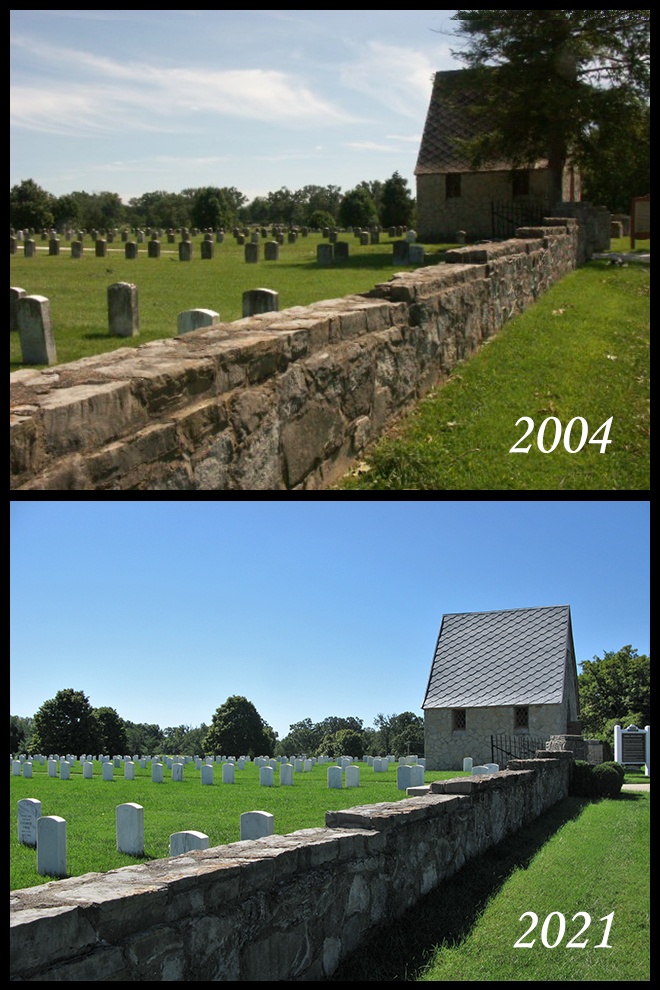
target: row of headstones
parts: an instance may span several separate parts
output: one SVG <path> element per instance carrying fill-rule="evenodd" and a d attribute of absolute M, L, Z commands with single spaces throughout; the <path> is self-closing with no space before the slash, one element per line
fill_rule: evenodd
<path fill-rule="evenodd" d="M 148 238 L 159 239 L 166 237 L 168 243 L 174 243 L 178 234 L 183 241 L 201 235 L 215 237 L 217 243 L 223 243 L 226 233 L 224 228 L 206 228 L 202 230 L 198 228 L 148 228 L 144 230 L 138 227 L 129 229 L 111 228 L 93 229 L 88 232 L 82 229 L 66 228 L 59 232 L 54 228 L 39 230 L 41 241 L 46 241 L 63 236 L 67 242 L 74 240 L 83 241 L 87 234 L 93 242 L 100 238 L 105 238 L 111 244 L 118 236 L 123 243 L 128 241 L 133 233 L 138 243 L 144 243 Z M 255 228 L 245 227 L 234 227 L 231 232 L 234 238 L 245 237 L 278 238 L 284 235 L 299 235 L 307 237 L 311 229 L 306 226 L 274 224 L 270 230 L 264 226 Z M 378 224 L 370 227 L 348 227 L 342 229 L 361 239 L 366 235 L 375 238 L 379 237 L 383 230 Z M 11 228 L 10 236 L 21 242 L 36 236 L 38 232 L 33 228 L 15 230 Z M 408 238 L 416 236 L 414 231 L 401 226 L 391 226 L 388 230 L 388 234 L 391 238 L 404 236 Z M 325 239 L 335 237 L 340 233 L 342 228 L 332 227 L 323 227 L 320 232 Z M 370 243 L 378 243 L 377 239 Z"/>
<path fill-rule="evenodd" d="M 237 244 L 245 244 L 245 263 L 257 263 L 260 259 L 260 244 L 256 242 L 245 243 L 244 235 L 238 235 Z M 269 261 L 279 261 L 279 248 L 284 242 L 284 235 L 278 235 L 278 239 L 266 242 L 264 246 L 264 260 Z M 207 235 L 200 245 L 200 255 L 202 260 L 212 260 L 216 254 L 212 235 Z M 180 261 L 193 261 L 193 243 L 184 239 L 178 243 L 178 256 Z M 124 260 L 135 260 L 138 256 L 138 242 L 128 240 L 124 245 Z M 97 238 L 95 242 L 94 253 L 97 258 L 108 258 L 108 239 Z M 161 240 L 151 239 L 147 246 L 147 257 L 152 258 L 161 258 Z M 84 250 L 82 239 L 71 242 L 70 249 L 72 259 L 83 258 Z M 35 240 L 29 239 L 23 242 L 24 257 L 29 258 L 35 257 L 37 253 Z M 48 249 L 49 256 L 58 256 L 60 252 L 60 242 L 58 238 L 49 240 Z M 10 254 L 18 254 L 18 240 L 14 237 L 10 237 Z M 295 242 L 296 235 L 289 235 L 289 243 Z"/>
<path fill-rule="evenodd" d="M 21 287 L 10 287 L 10 330 L 19 332 L 23 364 L 57 364 L 57 355 L 49 299 L 40 295 L 28 295 Z M 137 286 L 131 283 L 119 282 L 109 286 L 107 291 L 109 332 L 110 336 L 131 337 L 139 335 L 139 311 Z M 279 293 L 274 290 L 259 288 L 244 292 L 242 297 L 243 317 L 279 310 Z M 220 314 L 214 310 L 199 308 L 182 312 L 178 316 L 178 335 L 212 325 L 220 321 Z"/>
<path fill-rule="evenodd" d="M 59 816 L 42 816 L 40 800 L 27 798 L 18 802 L 18 842 L 37 849 L 37 874 L 61 877 L 66 876 L 66 820 Z M 116 845 L 119 852 L 138 857 L 144 856 L 144 807 L 135 803 L 127 803 L 116 807 Z M 274 834 L 274 816 L 261 810 L 240 814 L 240 841 L 256 839 Z M 209 836 L 197 830 L 186 830 L 169 835 L 169 856 L 173 857 L 184 854 L 192 850 L 209 848 Z"/>
<path fill-rule="evenodd" d="M 480 765 L 473 765 L 473 758 L 467 757 L 463 759 L 463 772 L 471 772 L 472 775 L 481 775 L 499 772 L 500 768 L 498 764 L 492 763 Z"/>
<path fill-rule="evenodd" d="M 327 772 L 327 788 L 342 788 L 344 780 L 347 788 L 360 787 L 360 768 L 354 764 L 350 758 L 345 758 L 337 765 L 329 766 Z M 400 764 L 397 768 L 397 789 L 402 790 L 424 784 L 424 765 L 419 764 Z M 293 786 L 293 774 L 310 771 L 312 767 L 311 759 L 279 764 L 279 786 Z M 58 777 L 62 780 L 71 780 L 71 762 L 63 760 L 48 760 L 47 768 L 49 777 Z M 273 787 L 277 761 L 270 761 L 266 764 L 258 766 L 260 786 Z M 12 763 L 12 774 L 32 778 L 32 764 L 28 762 L 22 763 L 15 759 Z M 214 785 L 214 766 L 203 763 L 199 768 L 202 785 Z M 222 764 L 222 784 L 231 784 L 235 782 L 235 764 L 228 761 Z M 151 779 L 153 783 L 163 783 L 165 764 L 157 762 L 151 762 Z M 183 782 L 184 763 L 175 761 L 170 764 L 172 782 Z M 102 763 L 102 781 L 113 781 L 116 767 L 112 761 Z M 135 762 L 124 761 L 123 774 L 125 780 L 135 780 Z M 93 762 L 87 761 L 82 763 L 83 779 L 93 779 Z M 375 760 L 372 767 L 375 773 L 387 768 L 382 766 L 383 760 Z M 238 769 L 242 768 L 239 760 Z"/>
<path fill-rule="evenodd" d="M 321 266 L 330 266 L 347 260 L 349 256 L 349 242 L 336 240 L 336 234 L 331 233 L 329 242 L 317 245 L 317 263 Z M 412 238 L 393 242 L 393 264 L 423 264 L 425 257 L 424 245 L 414 243 L 415 233 L 410 231 Z M 258 263 L 261 259 L 259 234 L 255 234 L 256 240 L 245 243 L 244 235 L 238 235 L 237 243 L 245 247 L 244 255 L 246 263 Z M 264 261 L 278 261 L 280 244 L 284 244 L 284 235 L 278 235 L 277 239 L 264 243 Z M 193 261 L 193 244 L 186 239 L 178 243 L 178 257 L 181 262 Z M 213 235 L 206 235 L 200 246 L 201 260 L 214 260 Z M 153 239 L 148 242 L 147 254 L 149 258 L 161 258 L 161 240 Z M 124 244 L 125 260 L 135 260 L 138 256 L 138 242 L 129 241 Z M 107 258 L 108 240 L 100 238 L 95 241 L 95 257 Z M 84 251 L 82 239 L 71 242 L 71 258 L 82 259 Z M 24 257 L 36 257 L 36 245 L 34 239 L 24 241 Z M 378 234 L 358 233 L 361 245 L 377 243 Z M 49 240 L 49 255 L 55 256 L 60 254 L 60 242 L 58 238 Z M 10 253 L 15 254 L 19 250 L 16 237 L 10 237 Z M 295 243 L 296 233 L 289 233 L 289 243 Z"/>

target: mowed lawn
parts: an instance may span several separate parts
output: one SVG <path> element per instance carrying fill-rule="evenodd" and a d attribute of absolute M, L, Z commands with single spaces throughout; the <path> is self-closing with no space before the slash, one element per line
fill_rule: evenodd
<path fill-rule="evenodd" d="M 88 872 L 105 871 L 136 862 L 135 858 L 116 851 L 116 806 L 132 801 L 144 806 L 145 860 L 163 858 L 169 855 L 169 838 L 172 833 L 185 830 L 201 831 L 209 836 L 211 847 L 240 840 L 240 814 L 247 811 L 260 810 L 273 814 L 275 834 L 286 834 L 304 828 L 325 826 L 325 811 L 406 798 L 405 792 L 397 789 L 395 764 L 383 773 L 376 773 L 365 763 L 360 763 L 360 786 L 355 788 L 330 789 L 327 785 L 327 765 L 315 765 L 310 772 L 294 774 L 294 786 L 279 786 L 279 772 L 275 771 L 273 788 L 259 785 L 258 769 L 253 763 L 235 772 L 235 784 L 222 784 L 221 766 L 216 763 L 213 786 L 201 786 L 200 772 L 191 763 L 185 767 L 182 782 L 172 782 L 170 770 L 165 769 L 163 784 L 152 783 L 150 764 L 143 770 L 136 768 L 134 781 L 124 781 L 123 769 L 115 769 L 113 781 L 102 781 L 100 763 L 95 762 L 93 779 L 83 779 L 80 763 L 72 772 L 69 780 L 49 777 L 45 766 L 34 769 L 32 778 L 12 776 L 10 820 L 11 850 L 11 889 L 46 883 L 50 878 L 37 875 L 35 850 L 17 843 L 17 802 L 23 798 L 36 798 L 42 802 L 41 815 L 60 815 L 67 823 L 67 875 L 76 876 Z M 447 778 L 464 774 L 433 772 L 426 780 Z"/>
<path fill-rule="evenodd" d="M 339 235 L 349 246 L 348 260 L 332 267 L 321 267 L 317 262 L 317 245 L 329 242 L 318 233 L 311 233 L 291 244 L 280 245 L 278 261 L 264 261 L 264 247 L 260 244 L 260 260 L 254 264 L 245 262 L 245 248 L 228 235 L 222 244 L 215 244 L 213 260 L 201 260 L 201 237 L 193 238 L 193 261 L 179 262 L 177 245 L 162 244 L 160 258 L 148 258 L 146 243 L 138 245 L 138 258 L 126 261 L 121 242 L 108 245 L 106 258 L 96 258 L 90 237 L 85 238 L 83 258 L 71 258 L 70 245 L 63 241 L 59 256 L 50 256 L 40 241 L 36 257 L 26 259 L 22 252 L 10 256 L 10 285 L 49 299 L 58 364 L 124 347 L 177 336 L 179 312 L 199 307 L 219 313 L 219 321 L 228 322 L 242 318 L 242 293 L 255 288 L 266 288 L 279 292 L 279 310 L 371 290 L 376 284 L 388 281 L 397 270 L 414 270 L 415 266 L 393 265 L 393 238 L 381 233 L 379 244 L 362 246 L 352 234 Z M 108 332 L 107 287 L 115 282 L 127 282 L 137 285 L 141 333 L 133 338 L 110 337 Z M 10 371 L 23 367 L 18 334 L 13 333 L 10 344 Z M 448 245 L 424 245 L 428 263 L 438 263 Z"/>

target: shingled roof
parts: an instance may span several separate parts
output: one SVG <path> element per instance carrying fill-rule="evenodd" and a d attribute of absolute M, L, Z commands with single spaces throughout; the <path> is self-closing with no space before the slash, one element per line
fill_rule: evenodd
<path fill-rule="evenodd" d="M 498 611 L 449 614 L 443 616 L 425 698 L 422 708 L 458 708 L 547 704 L 560 704 L 563 699 L 568 647 L 573 665 L 574 652 L 569 605 Z"/>
<path fill-rule="evenodd" d="M 435 72 L 434 85 L 415 171 L 415 175 L 455 172 L 493 171 L 512 170 L 511 162 L 504 160 L 494 160 L 476 170 L 458 142 L 474 138 L 478 132 L 477 124 L 469 109 L 475 100 L 470 94 L 452 85 L 463 70 Z M 546 167 L 547 161 L 538 161 L 534 167 Z"/>

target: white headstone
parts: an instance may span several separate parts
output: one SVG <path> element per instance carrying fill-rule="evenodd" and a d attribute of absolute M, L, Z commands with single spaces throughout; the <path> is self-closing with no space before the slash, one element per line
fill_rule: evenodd
<path fill-rule="evenodd" d="M 173 833 L 170 837 L 170 841 L 169 856 L 172 857 L 180 855 L 196 849 L 208 849 L 210 844 L 209 836 L 201 832 L 192 830 Z"/>
<path fill-rule="evenodd" d="M 482 775 L 490 773 L 489 769 L 484 765 L 478 766 L 472 766 L 472 775 Z"/>
<path fill-rule="evenodd" d="M 412 785 L 412 767 L 405 764 L 400 764 L 397 768 L 397 790 L 405 790 Z"/>
<path fill-rule="evenodd" d="M 93 764 L 90 760 L 83 763 L 83 779 L 92 779 L 93 775 Z"/>
<path fill-rule="evenodd" d="M 102 779 L 105 781 L 112 781 L 113 779 L 114 768 L 112 763 L 107 762 L 102 765 Z"/>
<path fill-rule="evenodd" d="M 473 764 L 473 760 L 470 756 L 463 759 L 463 772 L 471 772 Z"/>
<path fill-rule="evenodd" d="M 240 836 L 241 840 L 247 840 L 256 839 L 274 834 L 274 816 L 269 813 L 261 811 L 254 811 L 241 814 L 240 819 Z"/>
<path fill-rule="evenodd" d="M 184 765 L 180 763 L 172 763 L 172 780 L 176 782 L 183 782 L 183 773 Z"/>
<path fill-rule="evenodd" d="M 130 855 L 139 856 L 144 855 L 144 809 L 141 805 L 134 803 L 128 803 L 117 806 L 116 811 L 116 834 L 117 850 Z"/>
<path fill-rule="evenodd" d="M 410 786 L 415 787 L 424 785 L 424 768 L 419 764 L 415 764 L 410 767 L 411 773 L 411 782 Z"/>
<path fill-rule="evenodd" d="M 66 821 L 58 816 L 44 816 L 37 819 L 37 872 L 41 875 L 49 875 L 63 878 L 66 874 Z"/>
<path fill-rule="evenodd" d="M 163 764 L 157 762 L 152 764 L 152 782 L 157 783 L 163 782 L 163 773 L 164 771 Z"/>
<path fill-rule="evenodd" d="M 268 766 L 262 766 L 259 771 L 260 777 L 260 785 L 272 787 L 273 785 L 274 772 L 272 767 Z"/>
<path fill-rule="evenodd" d="M 127 780 L 135 780 L 135 762 L 129 760 L 124 763 L 124 778 Z"/>
<path fill-rule="evenodd" d="M 232 784 L 235 782 L 234 777 L 234 764 L 229 762 L 222 765 L 222 780 L 223 784 Z"/>
<path fill-rule="evenodd" d="M 202 785 L 213 785 L 214 781 L 214 770 L 213 766 L 207 765 L 203 765 L 201 768 L 201 781 Z"/>
<path fill-rule="evenodd" d="M 70 765 L 67 761 L 63 761 L 60 765 L 60 780 L 70 780 Z"/>
<path fill-rule="evenodd" d="M 37 842 L 37 821 L 41 816 L 41 803 L 38 799 L 28 798 L 18 800 L 18 841 L 22 844 L 34 847 Z"/>
<path fill-rule="evenodd" d="M 330 766 L 327 772 L 327 784 L 328 788 L 342 788 L 342 767 Z"/>
<path fill-rule="evenodd" d="M 346 774 L 346 787 L 359 787 L 359 767 L 352 765 L 346 767 L 345 776 Z"/>
<path fill-rule="evenodd" d="M 293 778 L 294 768 L 292 764 L 288 763 L 282 763 L 280 767 L 279 781 L 281 786 L 293 786 Z"/>

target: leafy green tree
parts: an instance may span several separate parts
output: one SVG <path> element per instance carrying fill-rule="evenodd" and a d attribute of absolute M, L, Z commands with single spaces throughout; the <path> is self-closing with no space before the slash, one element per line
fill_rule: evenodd
<path fill-rule="evenodd" d="M 42 188 L 32 179 L 27 179 L 10 189 L 10 225 L 17 229 L 51 227 L 54 223 L 54 215 L 55 197 Z"/>
<path fill-rule="evenodd" d="M 31 747 L 33 730 L 33 719 L 16 716 L 10 716 L 10 752 L 14 755 L 23 752 L 31 751 Z"/>
<path fill-rule="evenodd" d="M 326 211 L 322 210 L 315 210 L 308 218 L 307 222 L 310 227 L 314 229 L 322 229 L 325 227 L 334 227 L 336 222 L 334 216 Z"/>
<path fill-rule="evenodd" d="M 583 194 L 585 199 L 604 206 L 614 213 L 629 214 L 632 197 L 644 195 L 651 189 L 650 160 L 650 106 L 632 93 L 627 107 L 620 102 L 616 111 L 592 129 L 585 144 L 582 158 L 583 176 Z"/>
<path fill-rule="evenodd" d="M 580 161 L 594 127 L 611 118 L 616 108 L 629 103 L 631 92 L 646 100 L 649 89 L 650 37 L 650 11 L 617 10 L 575 11 L 529 9 L 525 10 L 458 10 L 453 19 L 466 46 L 452 53 L 466 64 L 469 72 L 457 74 L 456 85 L 470 90 L 475 118 L 482 130 L 469 147 L 475 165 L 503 158 L 521 166 L 546 157 L 558 180 L 569 156 Z"/>
<path fill-rule="evenodd" d="M 405 712 L 393 718 L 391 744 L 393 753 L 396 757 L 412 754 L 420 755 L 424 753 L 424 719 L 411 712 Z"/>
<path fill-rule="evenodd" d="M 336 755 L 344 755 L 361 758 L 364 753 L 364 741 L 361 733 L 351 729 L 341 729 L 334 735 L 335 747 L 337 751 Z"/>
<path fill-rule="evenodd" d="M 34 726 L 33 749 L 37 752 L 49 753 L 53 752 L 78 754 L 97 751 L 100 747 L 100 734 L 99 725 L 90 702 L 83 692 L 70 689 L 65 689 L 58 692 L 54 698 L 45 702 L 36 713 L 34 717 Z"/>
<path fill-rule="evenodd" d="M 225 703 L 216 710 L 204 742 L 205 752 L 237 756 L 244 755 L 254 756 L 264 754 L 270 746 L 270 740 L 265 730 L 266 724 L 259 714 L 255 706 L 243 696 L 230 696 Z"/>
<path fill-rule="evenodd" d="M 359 186 L 344 195 L 339 206 L 339 219 L 342 226 L 365 227 L 378 223 L 378 211 L 372 195 L 365 186 Z"/>
<path fill-rule="evenodd" d="M 205 187 L 197 189 L 190 213 L 192 223 L 201 229 L 210 228 L 216 229 L 232 227 L 237 221 L 239 208 L 246 200 L 245 196 L 233 187 L 229 188 Z"/>
<path fill-rule="evenodd" d="M 411 223 L 415 207 L 415 202 L 408 188 L 408 182 L 396 171 L 384 184 L 381 196 L 380 211 L 380 220 L 383 227 L 398 226 L 407 226 Z"/>
<path fill-rule="evenodd" d="M 163 732 L 158 724 L 135 723 L 126 720 L 125 727 L 127 738 L 127 750 L 132 754 L 155 754 L 165 749 Z"/>
<path fill-rule="evenodd" d="M 605 652 L 602 658 L 596 656 L 590 661 L 584 661 L 578 679 L 582 730 L 584 735 L 594 735 L 598 738 L 618 723 L 623 725 L 638 724 L 639 729 L 650 723 L 650 660 L 648 656 L 640 655 L 630 644 L 615 652 Z M 641 719 L 641 725 L 636 722 Z"/>
<path fill-rule="evenodd" d="M 99 728 L 99 748 L 104 754 L 113 755 L 122 755 L 126 753 L 127 747 L 127 736 L 124 722 L 114 708 L 106 707 L 92 709 Z"/>

